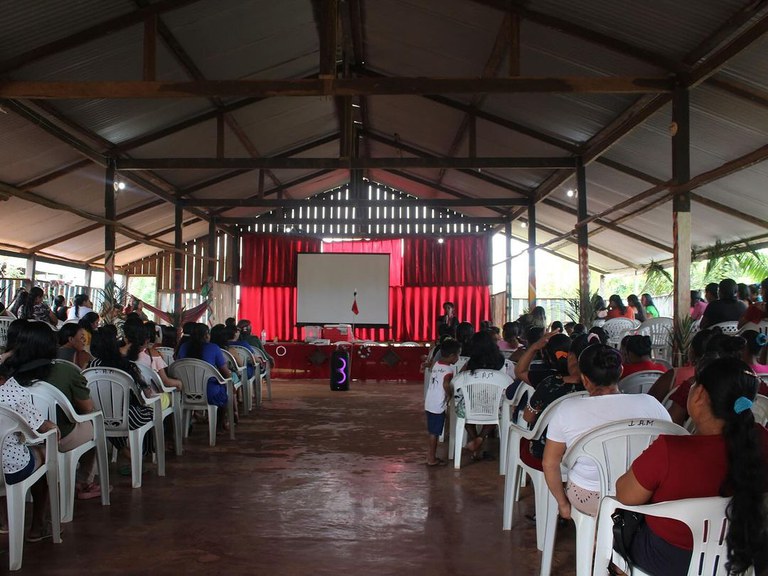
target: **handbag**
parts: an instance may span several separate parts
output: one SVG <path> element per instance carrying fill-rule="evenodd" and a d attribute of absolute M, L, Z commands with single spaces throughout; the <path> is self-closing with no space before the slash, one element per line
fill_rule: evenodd
<path fill-rule="evenodd" d="M 613 523 L 613 535 L 614 539 L 613 546 L 614 550 L 622 557 L 627 565 L 630 575 L 632 569 L 633 561 L 630 553 L 634 537 L 645 521 L 645 517 L 643 514 L 621 509 L 617 509 L 611 516 Z"/>

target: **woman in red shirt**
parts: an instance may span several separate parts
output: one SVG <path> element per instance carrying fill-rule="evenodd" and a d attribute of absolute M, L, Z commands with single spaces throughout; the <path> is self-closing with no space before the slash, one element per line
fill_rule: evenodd
<path fill-rule="evenodd" d="M 728 556 L 725 566 L 727 573 L 740 574 L 754 564 L 759 574 L 766 566 L 768 551 L 765 544 L 768 522 L 762 510 L 768 460 L 768 431 L 756 423 L 751 408 L 757 392 L 759 380 L 747 364 L 737 358 L 720 358 L 699 366 L 694 383 L 688 397 L 687 408 L 696 426 L 696 434 L 689 436 L 662 435 L 633 462 L 631 469 L 616 482 L 617 499 L 628 506 L 692 498 L 726 495 L 732 498 L 728 508 L 729 524 L 726 537 Z M 686 525 L 675 520 L 647 516 L 646 521 L 634 536 L 630 552 L 633 562 L 643 570 L 653 575 L 682 576 L 688 574 L 693 543 L 691 534 Z"/>
<path fill-rule="evenodd" d="M 634 320 L 637 312 L 632 306 L 625 306 L 620 296 L 616 294 L 609 296 L 609 302 L 607 319 L 619 318 L 624 317 Z"/>
<path fill-rule="evenodd" d="M 646 335 L 632 335 L 627 337 L 623 344 L 626 350 L 626 355 L 623 369 L 622 378 L 641 371 L 658 371 L 662 373 L 667 372 L 667 366 L 654 362 L 651 357 L 652 345 L 650 337 Z"/>

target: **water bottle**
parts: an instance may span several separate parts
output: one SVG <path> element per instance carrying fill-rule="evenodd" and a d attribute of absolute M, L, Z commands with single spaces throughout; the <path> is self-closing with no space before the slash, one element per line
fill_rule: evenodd
<path fill-rule="evenodd" d="M 266 342 L 266 340 L 267 334 L 265 329 L 264 328 L 261 332 L 260 338 L 262 343 Z"/>

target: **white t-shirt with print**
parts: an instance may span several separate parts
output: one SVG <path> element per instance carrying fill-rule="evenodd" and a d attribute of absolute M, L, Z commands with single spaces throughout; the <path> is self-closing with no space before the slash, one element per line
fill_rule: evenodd
<path fill-rule="evenodd" d="M 443 385 L 445 378 L 449 373 L 452 377 L 456 375 L 456 366 L 436 362 L 431 371 L 429 383 L 425 397 L 425 411 L 437 414 L 445 412 L 447 403 L 445 390 Z"/>
<path fill-rule="evenodd" d="M 569 446 L 580 436 L 600 426 L 625 419 L 638 418 L 653 420 L 671 421 L 670 415 L 660 402 L 650 395 L 644 394 L 609 394 L 597 396 L 584 396 L 565 400 L 556 408 L 547 430 L 547 440 L 564 443 Z M 581 488 L 592 491 L 600 491 L 600 486 L 598 469 L 592 460 L 583 457 L 578 459 L 568 473 L 568 479 Z"/>
<path fill-rule="evenodd" d="M 33 404 L 31 394 L 14 379 L 10 378 L 0 386 L 0 404 L 13 410 L 23 417 L 33 430 L 37 430 L 45 420 L 44 416 Z M 23 435 L 19 432 L 7 436 L 2 447 L 2 453 L 3 473 L 10 474 L 23 470 L 30 463 L 30 453 L 25 443 Z"/>

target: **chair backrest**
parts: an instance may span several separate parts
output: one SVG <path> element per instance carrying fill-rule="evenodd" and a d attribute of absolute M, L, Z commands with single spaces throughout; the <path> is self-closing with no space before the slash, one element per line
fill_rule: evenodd
<path fill-rule="evenodd" d="M 679 386 L 673 386 L 665 396 L 661 403 L 665 409 L 669 410 L 673 403 L 671 399 L 672 395 L 676 392 Z"/>
<path fill-rule="evenodd" d="M 162 393 L 163 389 L 162 381 L 159 374 L 150 366 L 140 362 L 135 361 L 132 363 L 136 366 L 145 382 L 151 386 L 155 392 Z"/>
<path fill-rule="evenodd" d="M 516 376 L 516 363 L 506 358 L 503 371 L 508 375 L 514 380 Z"/>
<path fill-rule="evenodd" d="M 615 495 L 615 481 L 628 470 L 633 462 L 660 434 L 687 435 L 688 433 L 685 429 L 671 422 L 660 420 L 635 418 L 615 422 L 604 425 L 582 435 L 567 449 L 563 457 L 563 463 L 568 468 L 572 468 L 578 458 L 588 458 L 595 463 L 599 471 L 601 496 Z"/>
<path fill-rule="evenodd" d="M 7 406 L 0 404 L 0 446 L 4 445 L 7 436 L 14 433 L 21 433 L 26 440 L 36 440 L 38 437 L 37 433 L 33 430 L 22 416 Z M 5 485 L 4 475 L 0 475 L 0 485 Z M 0 449 L 0 461 L 3 452 Z"/>
<path fill-rule="evenodd" d="M 560 403 L 572 398 L 589 396 L 588 391 L 578 391 L 567 394 L 562 397 L 557 399 L 547 406 L 541 413 L 531 429 L 530 434 L 531 439 L 538 440 L 546 429 L 556 410 Z"/>
<path fill-rule="evenodd" d="M 651 318 L 642 323 L 636 330 L 637 334 L 650 336 L 654 348 L 668 345 L 669 341 L 669 336 L 672 330 L 673 324 L 672 318 L 664 317 Z"/>
<path fill-rule="evenodd" d="M 97 409 L 103 413 L 105 430 L 107 434 L 114 433 L 127 434 L 129 429 L 129 411 L 130 396 L 134 391 L 135 383 L 131 375 L 119 369 L 103 367 L 95 367 L 84 370 L 82 374 L 86 379 L 91 393 L 91 397 Z"/>
<path fill-rule="evenodd" d="M 33 404 L 41 411 L 47 419 L 59 425 L 58 413 L 56 409 L 59 406 L 67 418 L 72 423 L 76 422 L 74 407 L 63 393 L 58 389 L 49 383 L 44 381 L 38 381 L 27 388 L 32 397 Z"/>
<path fill-rule="evenodd" d="M 619 390 L 625 394 L 644 394 L 648 392 L 653 385 L 663 373 L 662 371 L 648 370 L 646 371 L 640 371 L 621 379 L 618 384 Z"/>
<path fill-rule="evenodd" d="M 227 362 L 228 367 L 231 372 L 238 374 L 240 374 L 240 364 L 245 365 L 244 361 L 239 364 L 237 360 L 232 353 L 231 353 L 226 349 L 222 349 L 222 352 Z"/>
<path fill-rule="evenodd" d="M 710 328 L 714 328 L 716 327 L 720 328 L 723 334 L 736 335 L 739 331 L 738 325 L 738 321 L 728 321 L 712 325 Z"/>
<path fill-rule="evenodd" d="M 464 400 L 466 420 L 469 423 L 498 421 L 500 404 L 502 395 L 508 386 L 512 383 L 512 379 L 502 370 L 479 369 L 472 372 L 463 372 L 453 379 L 452 383 L 456 392 L 461 390 Z"/>
<path fill-rule="evenodd" d="M 608 344 L 617 348 L 623 336 L 628 332 L 634 331 L 638 326 L 639 322 L 628 318 L 612 318 L 614 319 L 607 320 L 602 327 L 606 332 L 608 336 Z"/>
<path fill-rule="evenodd" d="M 764 427 L 768 425 L 768 397 L 758 394 L 753 404 L 752 410 L 756 422 Z"/>
<path fill-rule="evenodd" d="M 182 391 L 185 405 L 197 405 L 203 408 L 207 408 L 207 383 L 210 377 L 217 378 L 219 382 L 224 382 L 225 380 L 218 370 L 210 364 L 202 360 L 189 358 L 177 360 L 169 367 L 170 375 L 182 381 L 183 386 Z"/>
<path fill-rule="evenodd" d="M 459 356 L 459 360 L 456 363 L 456 368 L 457 372 L 460 372 L 469 360 L 469 356 Z"/>
<path fill-rule="evenodd" d="M 78 371 L 82 371 L 82 370 L 79 365 L 71 361 L 63 359 L 58 358 L 51 360 L 55 364 L 62 364 L 71 366 L 78 370 Z"/>
<path fill-rule="evenodd" d="M 174 361 L 174 349 L 169 347 L 157 346 L 153 348 L 158 351 L 165 362 L 169 367 Z"/>

